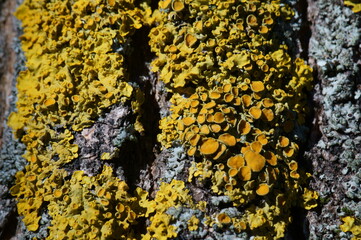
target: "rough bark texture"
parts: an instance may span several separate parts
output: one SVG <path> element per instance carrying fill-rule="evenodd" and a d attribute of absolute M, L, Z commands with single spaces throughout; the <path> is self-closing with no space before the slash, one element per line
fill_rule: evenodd
<path fill-rule="evenodd" d="M 351 235 L 340 232 L 341 216 L 354 215 L 359 218 L 361 213 L 360 194 L 361 135 L 360 128 L 360 95 L 361 91 L 360 72 L 360 15 L 354 13 L 343 5 L 341 1 L 324 1 L 309 1 L 309 12 L 308 17 L 311 24 L 311 37 L 309 47 L 309 61 L 315 69 L 316 84 L 313 95 L 314 117 L 312 124 L 312 132 L 309 143 L 310 148 L 305 154 L 305 158 L 312 162 L 314 179 L 312 185 L 320 194 L 320 205 L 316 211 L 308 213 L 308 217 L 312 239 L 349 239 Z"/>
<path fill-rule="evenodd" d="M 320 198 L 318 209 L 306 213 L 298 208 L 293 211 L 294 222 L 289 228 L 287 239 L 351 239 L 350 233 L 340 232 L 341 216 L 352 215 L 361 219 L 361 118 L 360 35 L 361 29 L 360 16 L 354 13 L 339 0 L 288 1 L 299 10 L 299 14 L 286 29 L 277 29 L 287 37 L 293 56 L 301 56 L 314 68 L 315 87 L 309 98 L 313 113 L 308 122 L 311 130 L 307 142 L 303 148 L 303 157 L 301 161 L 314 175 L 310 186 L 319 192 Z M 169 112 L 168 94 L 164 89 L 163 83 L 157 81 L 156 76 L 149 71 L 149 63 L 153 57 L 147 44 L 147 36 L 149 29 L 144 28 L 142 32 L 135 34 L 132 43 L 140 47 L 131 53 L 128 64 L 130 68 L 130 78 L 139 85 L 145 94 L 144 112 L 142 116 L 145 124 L 145 135 L 140 134 L 127 126 L 135 119 L 130 113 L 130 106 L 116 105 L 103 114 L 91 128 L 87 128 L 75 135 L 75 141 L 79 146 L 79 158 L 64 167 L 69 171 L 81 169 L 90 175 L 99 174 L 104 163 L 96 160 L 102 152 L 116 152 L 117 156 L 108 163 L 120 179 L 125 180 L 133 190 L 137 185 L 150 192 L 154 197 L 159 177 L 166 180 L 187 178 L 185 169 L 189 166 L 192 159 L 186 155 L 181 146 L 162 151 L 156 139 L 158 132 L 158 121 Z M 0 239 L 27 239 L 32 236 L 42 237 L 44 233 L 33 235 L 26 231 L 16 212 L 15 201 L 8 192 L 13 183 L 15 173 L 23 168 L 26 162 L 20 157 L 24 151 L 24 146 L 13 138 L 11 131 L 6 124 L 6 116 L 15 109 L 16 92 L 15 88 L 16 76 L 24 66 L 24 60 L 19 46 L 20 23 L 11 15 L 17 4 L 12 0 L 0 1 L 0 163 Z M 196 201 L 209 199 L 211 195 L 200 186 L 190 185 L 191 194 Z M 208 232 L 203 238 L 207 236 L 215 239 L 223 237 Z"/>
<path fill-rule="evenodd" d="M 14 182 L 14 174 L 18 171 L 23 169 L 26 162 L 21 157 L 25 149 L 24 145 L 15 140 L 13 136 L 12 131 L 6 124 L 6 119 L 10 112 L 15 110 L 16 94 L 15 86 L 17 73 L 24 68 L 24 60 L 20 48 L 20 44 L 19 37 L 21 32 L 20 27 L 20 22 L 14 18 L 13 13 L 19 3 L 16 1 L 9 0 L 7 1 L 0 1 L 0 90 L 0 170 L 2 177 L 0 184 L 0 239 L 16 239 L 16 235 L 20 233 L 15 231 L 20 222 L 17 216 L 16 209 L 16 202 L 14 198 L 10 196 L 9 191 Z"/>

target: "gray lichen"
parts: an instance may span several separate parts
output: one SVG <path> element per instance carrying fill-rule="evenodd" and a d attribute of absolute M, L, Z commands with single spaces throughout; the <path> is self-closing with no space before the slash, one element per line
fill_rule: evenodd
<path fill-rule="evenodd" d="M 321 0 L 315 2 L 309 0 L 309 9 L 313 35 L 310 40 L 309 52 L 311 61 L 317 71 L 319 81 L 315 89 L 314 101 L 318 107 L 315 111 L 315 126 L 319 126 L 320 139 L 312 146 L 310 151 L 305 154 L 307 158 L 312 160 L 314 171 L 314 181 L 312 185 L 319 193 L 321 199 L 327 199 L 320 205 L 320 213 L 313 212 L 309 213 L 308 218 L 310 222 L 310 239 L 344 239 L 350 235 L 340 231 L 341 217 L 352 213 L 343 210 L 350 208 L 354 210 L 352 214 L 360 218 L 361 198 L 360 192 L 361 140 L 361 114 L 360 107 L 361 103 L 360 94 L 361 85 L 360 70 L 360 45 L 361 41 L 360 17 L 338 1 Z"/>
<path fill-rule="evenodd" d="M 3 129 L 0 144 L 0 239 L 8 231 L 15 230 L 16 226 L 13 225 L 17 223 L 10 223 L 9 219 L 16 218 L 15 199 L 9 194 L 9 190 L 14 183 L 15 173 L 23 169 L 26 164 L 26 160 L 22 156 L 25 151 L 25 145 L 13 137 L 12 130 L 6 125 L 6 120 L 10 112 L 16 110 L 16 96 L 17 92 L 16 87 L 16 78 L 19 72 L 24 69 L 25 58 L 20 46 L 20 41 L 18 37 L 22 34 L 21 31 L 19 22 L 13 17 L 11 22 L 17 37 L 13 39 L 11 43 L 12 51 L 14 51 L 15 59 L 14 65 L 12 67 L 13 75 L 11 81 L 11 93 L 9 96 L 5 96 L 7 101 L 3 104 L 8 104 L 8 106 L 2 106 L 1 110 L 5 108 L 5 112 L 0 112 L 0 115 L 4 116 L 5 120 L 0 125 Z M 6 55 L 1 56 L 1 66 L 7 59 Z M 0 52 L 4 52 L 3 47 L 0 47 Z M 20 0 L 15 4 L 20 4 Z M 12 229 L 7 225 L 12 225 Z M 1 46 L 6 46 L 2 44 Z"/>
<path fill-rule="evenodd" d="M 186 163 L 187 163 L 186 156 L 185 152 L 182 146 L 178 146 L 165 150 L 170 152 L 169 158 L 167 158 L 166 163 L 166 169 L 164 169 L 164 174 L 162 178 L 162 181 L 167 182 L 169 182 L 168 183 L 172 181 L 172 179 L 177 179 L 177 175 L 180 173 L 185 171 Z"/>

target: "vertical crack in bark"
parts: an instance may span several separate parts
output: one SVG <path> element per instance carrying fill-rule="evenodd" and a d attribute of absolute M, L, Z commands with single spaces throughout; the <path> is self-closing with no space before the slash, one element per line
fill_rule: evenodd
<path fill-rule="evenodd" d="M 148 35 L 151 28 L 147 26 L 144 26 L 136 32 L 132 38 L 132 46 L 136 46 L 132 51 L 128 59 L 127 66 L 130 82 L 136 83 L 144 94 L 145 101 L 141 107 L 142 108 L 141 119 L 144 129 L 144 133 L 138 135 L 138 140 L 135 142 L 128 141 L 121 149 L 122 154 L 125 159 L 125 165 L 123 166 L 128 185 L 132 188 L 139 184 L 144 176 L 146 168 L 150 166 L 155 161 L 155 152 L 158 148 L 157 135 L 159 132 L 158 123 L 160 119 L 160 109 L 156 97 L 155 85 L 157 80 L 154 75 L 150 71 L 149 66 L 152 56 L 148 42 Z M 152 179 L 148 179 L 148 181 L 152 181 Z"/>
<path fill-rule="evenodd" d="M 299 33 L 299 37 L 301 44 L 301 48 L 300 57 L 304 59 L 309 59 L 309 43 L 311 36 L 311 23 L 308 19 L 308 4 L 307 0 L 300 0 L 298 3 L 298 10 L 300 14 L 301 20 L 301 27 Z"/>
<path fill-rule="evenodd" d="M 310 93 L 304 93 L 308 95 L 308 106 L 310 111 L 308 116 L 306 119 L 306 126 L 310 127 L 306 137 L 307 141 L 307 144 L 301 144 L 299 152 L 299 159 L 300 163 L 307 172 L 312 172 L 312 163 L 302 156 L 317 143 L 321 135 L 317 122 L 317 117 L 319 108 L 314 99 L 315 90 Z M 307 0 L 299 0 L 296 7 L 300 15 L 301 25 L 298 34 L 297 33 L 300 43 L 300 48 L 299 56 L 310 64 L 314 69 L 313 75 L 314 81 L 314 85 L 318 84 L 318 71 L 314 68 L 315 64 L 309 55 L 309 45 L 312 34 L 312 23 L 309 19 L 309 5 Z M 289 226 L 286 236 L 286 239 L 295 240 L 304 240 L 309 239 L 309 223 L 307 217 L 307 212 L 304 208 L 295 207 L 291 209 L 292 222 Z M 317 108 L 315 108 L 316 104 Z"/>

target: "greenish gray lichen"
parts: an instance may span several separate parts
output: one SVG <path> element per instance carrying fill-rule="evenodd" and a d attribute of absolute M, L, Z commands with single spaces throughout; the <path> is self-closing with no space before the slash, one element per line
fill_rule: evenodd
<path fill-rule="evenodd" d="M 361 84 L 360 79 L 359 54 L 361 34 L 360 23 L 360 16 L 356 14 L 339 2 L 334 0 L 330 1 L 322 0 L 315 2 L 309 1 L 310 17 L 312 21 L 313 34 L 310 40 L 310 46 L 309 50 L 311 61 L 318 70 L 319 82 L 315 89 L 314 100 L 318 106 L 315 122 L 320 126 L 320 138 L 306 155 L 313 161 L 315 181 L 312 186 L 320 192 L 320 197 L 329 200 L 323 204 L 320 214 L 309 213 L 310 229 L 310 239 L 349 239 L 350 235 L 340 231 L 341 217 L 348 215 L 341 209 L 352 208 L 356 217 L 360 217 L 361 201 L 360 189 L 361 161 L 361 115 L 360 106 L 361 102 L 360 95 Z"/>
<path fill-rule="evenodd" d="M 23 169 L 26 164 L 26 160 L 22 158 L 22 154 L 24 154 L 25 148 L 24 144 L 14 138 L 11 128 L 7 127 L 6 120 L 0 124 L 3 129 L 1 138 L 0 153 L 0 239 L 8 230 L 8 219 L 11 218 L 11 215 L 15 216 L 15 201 L 9 194 L 9 188 L 13 185 L 16 172 Z M 3 112 L 0 111 L 0 116 L 7 118 L 10 112 L 15 111 L 16 97 L 17 91 L 15 86 L 16 84 L 16 77 L 20 71 L 24 70 L 25 57 L 20 47 L 20 42 L 19 38 L 14 38 L 11 43 L 11 47 L 15 55 L 15 62 L 12 67 L 13 71 L 13 77 L 11 80 L 11 94 L 8 96 L 1 96 L 4 92 L 0 93 L 1 97 L 7 99 L 8 106 L 2 106 Z M 8 60 L 8 54 L 4 48 L 7 45 L 2 41 L 0 49 L 0 67 Z M 11 26 L 15 32 L 16 36 L 21 36 L 21 30 L 19 21 L 14 18 L 12 20 L 13 25 Z M 0 1 L 1 8 L 4 1 Z M 20 5 L 20 1 L 17 1 L 16 5 Z M 0 79 L 4 76 L 0 73 Z M 6 41 L 5 40 L 1 36 L 1 40 Z"/>
<path fill-rule="evenodd" d="M 188 165 L 190 161 L 186 159 L 185 149 L 181 146 L 177 146 L 172 148 L 163 150 L 170 153 L 170 157 L 166 159 L 166 169 L 164 169 L 163 177 L 162 181 L 169 182 L 173 179 L 177 179 L 177 175 L 182 172 L 184 172 L 188 161 Z"/>

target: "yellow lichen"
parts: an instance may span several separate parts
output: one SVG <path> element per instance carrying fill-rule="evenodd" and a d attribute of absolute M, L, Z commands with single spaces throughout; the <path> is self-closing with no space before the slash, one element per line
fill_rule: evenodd
<path fill-rule="evenodd" d="M 24 33 L 22 37 L 23 48 L 27 59 L 27 70 L 22 72 L 18 79 L 18 112 L 10 115 L 9 124 L 28 149 L 24 156 L 30 163 L 16 175 L 16 183 L 10 191 L 18 200 L 18 211 L 28 229 L 33 232 L 39 228 L 40 208 L 46 208 L 52 218 L 48 239 L 82 238 L 97 239 L 117 238 L 130 239 L 138 237 L 133 230 L 138 217 L 150 219 L 147 232 L 140 236 L 144 239 L 165 239 L 177 237 L 178 230 L 174 224 L 175 218 L 166 211 L 172 208 L 186 208 L 206 210 L 205 203 L 194 203 L 183 181 L 162 182 L 153 200 L 149 200 L 148 193 L 138 188 L 134 196 L 128 193 L 126 183 L 112 176 L 111 167 L 104 166 L 102 174 L 87 176 L 83 171 L 75 171 L 71 176 L 61 167 L 78 157 L 78 147 L 74 142 L 73 132 L 91 126 L 97 116 L 113 104 L 133 100 L 131 104 L 133 111 L 138 114 L 134 126 L 137 131 L 144 132 L 141 117 L 144 94 L 127 82 L 123 51 L 115 48 L 125 45 L 128 37 L 144 23 L 157 23 L 150 31 L 150 47 L 157 57 L 151 64 L 153 71 L 157 72 L 171 94 L 171 114 L 160 121 L 161 134 L 157 137 L 164 147 L 171 147 L 175 141 L 181 142 L 189 156 L 195 157 L 188 172 L 188 182 L 197 181 L 209 184 L 211 194 L 227 195 L 235 207 L 243 208 L 243 216 L 235 218 L 222 211 L 206 217 L 207 221 L 221 225 L 233 224 L 237 232 L 246 230 L 254 235 L 256 239 L 277 239 L 283 237 L 286 226 L 291 221 L 289 211 L 294 204 L 302 204 L 307 210 L 316 206 L 317 193 L 301 186 L 306 178 L 297 163 L 298 147 L 292 133 L 293 129 L 304 123 L 307 109 L 303 92 L 311 87 L 312 69 L 300 59 L 291 59 L 287 47 L 270 38 L 273 27 L 281 17 L 288 21 L 293 14 L 289 7 L 277 1 L 203 1 L 163 0 L 158 2 L 159 8 L 152 13 L 149 7 L 142 10 L 135 7 L 133 0 L 86 1 L 82 0 L 56 1 L 25 1 L 15 14 L 23 21 Z M 188 222 L 188 230 L 197 231 L 200 220 L 193 215 Z M 105 160 L 111 159 L 113 154 L 105 152 L 99 158 Z M 346 222 L 351 222 L 346 218 L 344 230 L 348 231 Z"/>
<path fill-rule="evenodd" d="M 344 222 L 341 226 L 340 224 L 340 229 L 344 232 L 351 232 L 353 235 L 352 240 L 357 240 L 361 238 L 361 221 L 355 217 L 347 216 L 343 218 L 342 219 L 343 223 Z"/>
<path fill-rule="evenodd" d="M 344 4 L 347 6 L 348 6 L 352 7 L 352 11 L 356 13 L 360 12 L 361 10 L 361 2 L 358 0 L 344 0 Z"/>
<path fill-rule="evenodd" d="M 186 189 L 183 181 L 173 180 L 170 184 L 162 182 L 157 192 L 154 200 L 150 201 L 146 198 L 147 194 L 143 194 L 143 199 L 139 203 L 139 205 L 147 210 L 145 216 L 150 218 L 151 224 L 147 228 L 147 233 L 142 236 L 142 239 L 146 240 L 155 239 L 165 240 L 169 238 L 177 237 L 176 227 L 170 223 L 173 219 L 173 217 L 165 212 L 172 207 L 176 208 L 181 207 L 195 207 L 191 198 L 189 194 L 189 190 Z M 192 229 L 197 229 L 194 221 L 190 224 L 192 224 Z"/>
<path fill-rule="evenodd" d="M 196 231 L 198 229 L 198 225 L 200 221 L 196 216 L 192 216 L 188 222 L 188 229 L 191 231 Z"/>
<path fill-rule="evenodd" d="M 73 131 L 79 131 L 86 127 L 91 126 L 95 118 L 111 105 L 133 99 L 139 104 L 133 104 L 135 112 L 139 113 L 139 105 L 142 99 L 134 95 L 134 89 L 127 81 L 124 66 L 124 55 L 115 48 L 125 44 L 128 38 L 138 29 L 142 26 L 143 18 L 147 13 L 135 7 L 132 0 L 94 1 L 77 0 L 61 1 L 30 1 L 26 0 L 18 9 L 15 14 L 22 22 L 24 33 L 21 37 L 23 51 L 27 60 L 26 65 L 26 70 L 21 72 L 17 80 L 18 95 L 17 106 L 17 111 L 10 114 L 8 122 L 13 129 L 15 134 L 26 146 L 26 152 L 24 156 L 29 162 L 24 171 L 17 173 L 15 185 L 11 188 L 11 193 L 18 198 L 18 213 L 24 217 L 24 222 L 29 230 L 36 231 L 40 217 L 39 212 L 41 207 L 46 208 L 50 202 L 57 202 L 65 196 L 58 191 L 63 188 L 64 180 L 68 173 L 60 167 L 78 157 L 78 146 L 73 143 L 74 139 Z M 53 221 L 53 229 L 64 227 L 64 218 L 58 221 Z M 114 222 L 108 222 L 100 232 L 106 233 L 109 226 Z M 104 153 L 100 158 L 109 159 L 108 153 Z M 137 123 L 135 129 L 142 131 L 141 127 Z M 79 203 L 71 205 L 76 209 Z"/>
<path fill-rule="evenodd" d="M 74 239 L 80 237 L 86 237 L 92 239 L 105 239 L 109 238 L 130 239 L 135 237 L 131 226 L 136 224 L 136 218 L 144 214 L 143 208 L 139 208 L 134 207 L 140 199 L 136 197 L 132 197 L 128 192 L 128 188 L 125 182 L 121 181 L 112 175 L 112 169 L 108 166 L 104 166 L 102 173 L 96 176 L 90 177 L 85 175 L 83 171 L 74 172 L 70 180 L 65 181 L 60 188 L 55 191 L 63 194 L 52 201 L 48 205 L 49 214 L 52 218 L 47 239 Z"/>
<path fill-rule="evenodd" d="M 183 2 L 185 11 L 179 14 L 165 1 L 160 1 L 157 26 L 150 31 L 150 47 L 157 57 L 151 64 L 153 70 L 159 72 L 159 78 L 166 84 L 168 91 L 172 93 L 171 115 L 161 120 L 162 133 L 157 137 L 164 147 L 169 147 L 176 139 L 181 142 L 190 156 L 195 157 L 196 161 L 189 169 L 189 181 L 210 182 L 213 193 L 228 195 L 235 206 L 246 206 L 256 198 L 267 199 L 264 205 L 250 211 L 249 217 L 241 218 L 247 229 L 257 231 L 271 223 L 273 230 L 268 236 L 281 238 L 289 219 L 288 209 L 294 204 L 302 205 L 308 209 L 314 207 L 317 194 L 307 188 L 303 191 L 300 186 L 307 176 L 296 167 L 298 146 L 291 133 L 295 127 L 304 124 L 307 107 L 303 91 L 311 89 L 312 69 L 300 59 L 292 59 L 286 46 L 272 40 L 270 35 L 278 17 L 289 20 L 293 14 L 291 9 L 278 1 L 228 1 L 220 3 L 211 0 L 204 2 Z M 284 206 L 279 193 L 285 191 L 288 202 Z M 185 19 L 187 21 L 180 25 L 177 23 Z"/>

